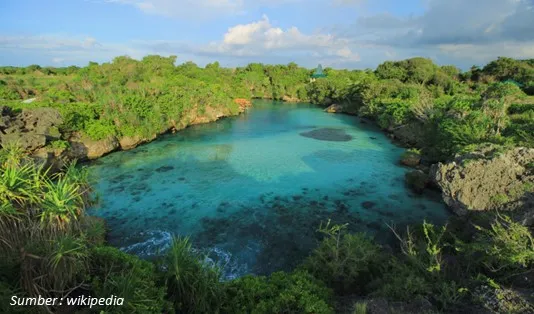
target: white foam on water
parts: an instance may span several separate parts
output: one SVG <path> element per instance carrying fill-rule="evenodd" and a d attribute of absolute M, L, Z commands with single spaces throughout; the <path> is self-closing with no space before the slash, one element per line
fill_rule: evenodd
<path fill-rule="evenodd" d="M 164 252 L 169 249 L 172 243 L 173 237 L 171 233 L 167 231 L 157 230 L 153 230 L 149 231 L 137 233 L 136 238 L 146 239 L 146 240 L 129 245 L 125 247 L 121 247 L 120 250 L 137 255 L 141 257 L 150 257 L 162 254 Z"/>
<path fill-rule="evenodd" d="M 197 251 L 205 254 L 204 263 L 208 265 L 213 267 L 217 267 L 221 270 L 222 274 L 222 280 L 227 281 L 235 279 L 249 273 L 249 265 L 245 263 L 238 263 L 238 259 L 233 257 L 231 253 L 219 247 L 215 246 L 210 248 L 198 250 Z"/>

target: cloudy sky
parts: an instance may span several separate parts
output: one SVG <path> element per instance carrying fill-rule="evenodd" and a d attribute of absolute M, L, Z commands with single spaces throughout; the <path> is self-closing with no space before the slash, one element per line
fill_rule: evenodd
<path fill-rule="evenodd" d="M 385 60 L 395 60 L 418 56 L 428 57 L 440 64 L 454 64 L 464 69 L 472 65 L 481 65 L 499 56 L 519 58 L 534 58 L 534 0 L 45 0 L 0 0 L 0 65 L 12 65 L 23 66 L 33 64 L 59 66 L 72 65 L 86 65 L 89 61 L 108 62 L 115 56 L 128 55 L 136 59 L 148 54 L 177 55 L 179 62 L 192 61 L 200 65 L 218 60 L 223 66 L 239 66 L 250 62 L 279 63 L 285 64 L 293 61 L 303 66 L 312 67 L 319 63 L 337 68 L 373 68 Z"/>

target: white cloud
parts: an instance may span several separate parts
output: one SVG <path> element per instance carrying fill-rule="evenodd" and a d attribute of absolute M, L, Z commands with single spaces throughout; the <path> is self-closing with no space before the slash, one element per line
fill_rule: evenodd
<path fill-rule="evenodd" d="M 230 27 L 223 37 L 222 42 L 214 42 L 200 49 L 208 54 L 210 51 L 222 54 L 238 56 L 260 56 L 270 54 L 284 54 L 290 57 L 295 54 L 303 54 L 313 56 L 338 56 L 353 61 L 359 61 L 359 54 L 353 53 L 347 39 L 324 33 L 304 34 L 296 27 L 291 27 L 285 30 L 279 27 L 273 26 L 268 17 L 264 15 L 261 20 L 246 24 L 242 24 Z"/>
<path fill-rule="evenodd" d="M 224 43 L 230 45 L 241 45 L 248 44 L 253 41 L 253 36 L 258 33 L 267 31 L 271 28 L 268 18 L 264 14 L 262 20 L 248 24 L 242 24 L 234 26 L 228 29 L 228 32 L 224 36 Z"/>

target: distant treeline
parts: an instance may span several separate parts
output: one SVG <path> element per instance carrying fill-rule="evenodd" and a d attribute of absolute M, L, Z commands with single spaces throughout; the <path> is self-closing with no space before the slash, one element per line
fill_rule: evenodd
<path fill-rule="evenodd" d="M 445 160 L 460 151 L 471 150 L 486 144 L 505 146 L 519 145 L 532 147 L 534 142 L 534 103 L 529 95 L 534 94 L 534 60 L 519 60 L 500 58 L 481 68 L 475 67 L 464 73 L 454 66 L 438 66 L 429 59 L 421 58 L 384 62 L 374 71 L 324 69 L 325 77 L 311 82 L 312 69 L 303 68 L 294 63 L 286 65 L 267 65 L 255 63 L 233 69 L 222 68 L 217 61 L 202 68 L 191 62 L 175 66 L 176 57 L 148 56 L 139 61 L 126 57 L 117 57 L 112 62 L 100 64 L 92 62 L 87 67 L 44 68 L 34 65 L 24 68 L 6 67 L 0 68 L 0 98 L 4 104 L 16 109 L 36 107 L 53 107 L 59 110 L 65 121 L 61 131 L 65 141 L 76 131 L 97 140 L 112 136 L 150 136 L 166 130 L 171 126 L 187 124 L 191 116 L 202 115 L 209 111 L 234 113 L 238 110 L 235 99 L 264 98 L 278 100 L 309 102 L 326 106 L 334 103 L 343 105 L 347 111 L 375 120 L 381 127 L 390 131 L 407 129 L 407 144 L 423 149 L 423 153 L 432 161 Z M 20 100 L 32 97 L 37 99 L 30 104 L 23 104 Z"/>

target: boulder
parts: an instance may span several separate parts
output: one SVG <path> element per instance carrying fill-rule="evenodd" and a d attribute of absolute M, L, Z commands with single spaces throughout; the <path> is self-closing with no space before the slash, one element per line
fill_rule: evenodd
<path fill-rule="evenodd" d="M 10 143 L 18 143 L 23 149 L 33 151 L 38 149 L 46 145 L 47 140 L 58 139 L 60 135 L 58 127 L 63 121 L 61 115 L 56 109 L 50 108 L 44 108 L 24 109 L 20 115 L 15 115 L 9 110 L 2 106 L 2 117 L 0 121 L 0 140 L 3 145 Z"/>
<path fill-rule="evenodd" d="M 325 109 L 324 110 L 325 112 L 332 113 L 343 113 L 351 115 L 357 115 L 358 113 L 356 109 L 346 104 L 342 105 L 338 104 L 331 104 Z"/>
<path fill-rule="evenodd" d="M 407 124 L 397 127 L 391 129 L 390 131 L 394 136 L 395 140 L 400 142 L 406 146 L 420 147 L 424 146 L 424 139 L 425 141 L 424 135 L 428 132 L 424 128 L 423 124 L 419 122 L 412 122 Z"/>
<path fill-rule="evenodd" d="M 121 138 L 120 137 L 119 144 L 121 149 L 123 150 L 127 150 L 132 149 L 136 147 L 140 144 L 144 142 L 144 139 L 139 136 L 125 136 Z"/>
<path fill-rule="evenodd" d="M 18 145 L 25 150 L 29 150 L 32 151 L 45 146 L 46 144 L 46 136 L 41 134 L 30 133 L 24 132 L 15 132 L 7 134 L 0 134 L 0 140 L 3 145 L 10 144 L 14 144 Z"/>
<path fill-rule="evenodd" d="M 300 102 L 300 99 L 296 97 L 293 97 L 285 95 L 282 97 L 282 101 L 292 103 Z"/>
<path fill-rule="evenodd" d="M 405 174 L 405 181 L 408 186 L 415 192 L 421 194 L 430 182 L 430 180 L 427 174 L 420 170 L 415 170 Z"/>
<path fill-rule="evenodd" d="M 49 135 L 51 127 L 56 127 L 62 124 L 63 120 L 59 111 L 53 108 L 36 108 L 32 109 L 23 109 L 21 114 L 20 119 L 24 122 L 25 128 L 28 132 L 34 132 L 40 134 Z M 57 133 L 54 130 L 53 133 Z"/>
<path fill-rule="evenodd" d="M 343 112 L 343 108 L 338 104 L 333 104 L 329 106 L 323 111 L 330 113 L 336 113 Z"/>
<path fill-rule="evenodd" d="M 495 150 L 479 151 L 456 157 L 453 162 L 433 164 L 430 170 L 430 176 L 432 181 L 441 188 L 443 200 L 456 214 L 463 215 L 472 210 L 479 211 L 504 208 L 511 209 L 518 207 L 525 208 L 524 198 L 528 195 L 532 195 L 534 186 L 534 148 L 516 148 L 503 152 L 499 152 Z"/>
<path fill-rule="evenodd" d="M 61 170 L 65 166 L 66 162 L 64 158 L 65 149 L 57 151 L 52 151 L 45 147 L 37 150 L 33 152 L 31 156 L 38 165 L 43 165 L 44 169 L 49 169 L 50 173 L 55 173 Z"/>
<path fill-rule="evenodd" d="M 410 167 L 416 167 L 420 164 L 421 160 L 421 155 L 415 152 L 408 151 L 404 153 L 401 158 L 401 164 Z"/>
<path fill-rule="evenodd" d="M 82 160 L 87 159 L 94 159 L 98 158 L 115 150 L 120 146 L 119 142 L 116 137 L 112 136 L 105 139 L 99 140 L 93 140 L 86 136 L 81 136 L 78 134 L 76 134 L 69 140 L 71 148 L 69 152 L 69 157 L 74 159 L 78 159 Z"/>

